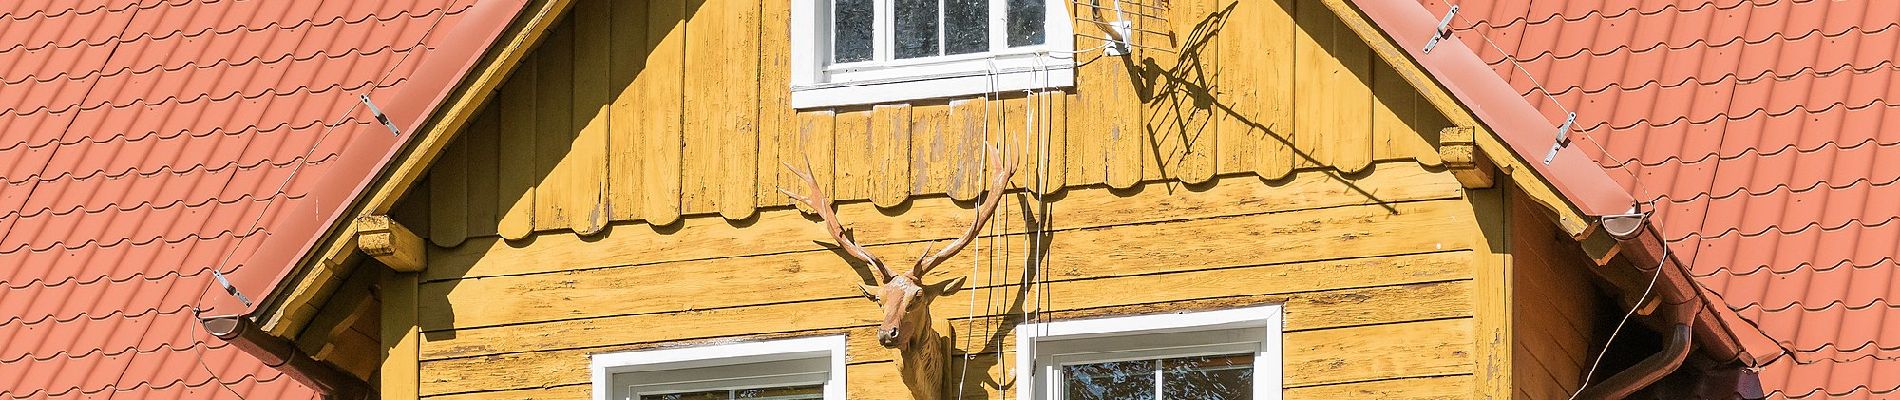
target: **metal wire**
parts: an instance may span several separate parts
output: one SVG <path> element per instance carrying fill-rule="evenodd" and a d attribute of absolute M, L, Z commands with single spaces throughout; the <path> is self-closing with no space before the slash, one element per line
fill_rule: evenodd
<path fill-rule="evenodd" d="M 1571 129 L 1584 140 L 1572 139 L 1567 142 L 1585 142 L 1597 150 L 1603 159 L 1595 161 L 1599 166 L 1608 167 L 1602 161 L 1610 161 L 1618 169 L 1629 175 L 1632 187 L 1639 194 L 1633 194 L 1645 198 L 1652 198 L 1658 193 L 1651 191 L 1640 177 L 1640 171 L 1631 168 L 1631 159 L 1619 159 L 1586 130 L 1573 126 L 1568 129 Z M 1537 92 L 1565 114 L 1574 114 L 1575 112 L 1561 101 L 1515 58 L 1514 53 L 1506 51 L 1477 28 L 1472 28 L 1473 33 L 1487 46 L 1501 55 L 1504 63 L 1509 63 L 1512 69 L 1526 78 L 1533 87 L 1533 91 Z M 1467 25 L 1480 25 L 1468 19 L 1462 14 L 1454 14 L 1452 19 L 1461 21 Z M 1497 29 L 1484 25 L 1489 29 Z M 1447 31 L 1447 35 L 1453 34 Z"/>
<path fill-rule="evenodd" d="M 1655 272 L 1638 301 L 1624 314 L 1610 334 L 1600 352 L 1595 358 L 1578 388 L 1569 396 L 1568 400 L 1575 400 L 1580 393 L 1586 389 L 1617 336 L 1636 311 L 1640 309 L 1647 301 L 1656 283 L 1663 272 L 1663 268 L 1668 265 L 1670 246 L 1664 245 L 1661 252 L 1661 256 Z"/>
<path fill-rule="evenodd" d="M 297 163 L 273 192 L 272 197 L 263 204 L 259 212 L 250 222 L 245 235 L 239 236 L 231 248 L 211 270 L 215 272 L 224 270 L 246 240 L 257 233 L 262 219 L 277 202 L 290 184 L 311 163 L 310 158 L 338 127 L 356 123 L 353 115 L 363 103 L 356 100 L 341 114 L 335 123 L 328 125 L 306 151 L 298 157 Z M 367 87 L 361 95 L 366 96 L 373 93 L 388 81 L 389 77 L 404 64 L 415 52 L 404 54 L 378 77 L 374 84 Z M 225 383 L 209 367 L 204 358 L 208 348 L 201 346 L 196 356 L 196 364 L 212 376 L 212 380 L 241 399 L 242 395 Z M 451 0 L 417 40 L 424 41 L 431 37 L 442 21 L 462 0 Z M 208 279 L 201 289 L 193 307 L 193 319 L 201 319 L 205 297 L 217 279 Z M 197 336 L 198 329 L 194 326 L 192 330 L 194 339 L 202 343 L 206 340 Z M 197 325 L 198 321 L 191 321 L 190 325 Z"/>

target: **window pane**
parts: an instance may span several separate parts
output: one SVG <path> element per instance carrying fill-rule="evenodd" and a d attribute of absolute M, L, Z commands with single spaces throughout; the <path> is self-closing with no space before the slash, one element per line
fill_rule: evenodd
<path fill-rule="evenodd" d="M 1213 400 L 1251 400 L 1253 375 L 1253 356 L 1249 354 L 1236 355 L 1178 358 L 1163 361 L 1163 398 L 1170 399 Z"/>
<path fill-rule="evenodd" d="M 895 58 L 909 58 L 933 56 L 938 55 L 938 0 L 896 0 L 894 4 L 895 14 Z"/>
<path fill-rule="evenodd" d="M 834 0 L 834 62 L 842 63 L 872 60 L 873 29 L 875 16 L 872 0 Z"/>
<path fill-rule="evenodd" d="M 729 391 L 725 390 L 716 390 L 712 391 L 679 393 L 652 395 L 644 395 L 640 396 L 640 400 L 729 400 Z"/>
<path fill-rule="evenodd" d="M 821 400 L 823 396 L 822 385 L 811 385 L 809 386 L 753 389 L 736 390 L 734 398 L 739 399 L 778 400 Z"/>
<path fill-rule="evenodd" d="M 1045 30 L 1046 4 L 1044 0 L 1008 0 L 1007 17 L 1008 25 L 1007 42 L 1010 47 L 1037 45 L 1044 43 L 1046 34 Z"/>
<path fill-rule="evenodd" d="M 962 54 L 989 51 L 989 17 L 988 10 L 989 4 L 987 0 L 943 0 L 945 9 L 944 21 L 945 29 L 945 54 Z"/>
<path fill-rule="evenodd" d="M 1067 400 L 1155 400 L 1155 362 L 1151 360 L 1112 362 L 1063 366 L 1063 385 Z"/>

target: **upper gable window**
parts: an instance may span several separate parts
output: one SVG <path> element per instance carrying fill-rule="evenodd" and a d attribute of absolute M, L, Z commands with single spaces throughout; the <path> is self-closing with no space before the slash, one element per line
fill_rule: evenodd
<path fill-rule="evenodd" d="M 1281 398 L 1282 330 L 1283 313 L 1280 304 L 1236 309 L 1051 322 L 1021 325 L 1017 329 L 1017 364 L 1025 367 L 1016 370 L 1017 398 L 1041 400 L 1198 399 L 1211 400 L 1276 400 Z"/>
<path fill-rule="evenodd" d="M 595 400 L 725 400 L 748 399 L 803 400 L 844 399 L 845 336 L 829 336 L 599 354 L 590 357 Z"/>
<path fill-rule="evenodd" d="M 792 28 L 792 104 L 798 108 L 862 104 L 968 95 L 1037 88 L 1073 86 L 1073 35 L 1067 0 L 794 0 Z"/>

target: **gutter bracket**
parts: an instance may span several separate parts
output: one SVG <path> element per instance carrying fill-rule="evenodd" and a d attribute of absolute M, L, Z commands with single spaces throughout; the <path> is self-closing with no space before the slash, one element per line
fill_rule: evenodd
<path fill-rule="evenodd" d="M 226 276 L 214 268 L 211 272 L 217 283 L 229 294 L 235 297 L 241 303 L 248 308 L 253 306 L 252 300 L 242 293 L 230 282 Z"/>
<path fill-rule="evenodd" d="M 1553 161 L 1559 150 L 1568 145 L 1569 141 L 1568 134 L 1575 121 L 1576 117 L 1575 112 L 1569 112 L 1565 121 L 1559 128 L 1552 146 L 1547 153 L 1543 160 L 1544 165 L 1548 165 Z"/>
<path fill-rule="evenodd" d="M 1457 5 L 1452 5 L 1448 11 L 1438 24 L 1431 38 L 1422 48 L 1422 52 L 1429 54 L 1436 45 L 1443 39 L 1450 35 L 1449 26 L 1453 18 L 1461 8 Z"/>
<path fill-rule="evenodd" d="M 383 113 L 380 109 L 371 99 L 368 94 L 361 94 L 358 99 L 367 107 L 377 121 L 383 124 L 392 134 L 392 136 L 401 136 L 400 130 L 387 115 Z"/>

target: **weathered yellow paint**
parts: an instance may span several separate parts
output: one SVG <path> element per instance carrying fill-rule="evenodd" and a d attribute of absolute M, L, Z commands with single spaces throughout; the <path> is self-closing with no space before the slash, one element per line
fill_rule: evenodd
<path fill-rule="evenodd" d="M 637 183 L 614 189 L 637 197 L 635 214 L 641 219 L 656 225 L 667 225 L 678 221 L 681 208 L 681 193 L 683 93 L 683 79 L 685 73 L 686 0 L 655 0 L 647 3 L 646 40 L 647 58 L 632 86 L 642 113 L 640 130 L 632 135 L 635 139 L 627 146 L 616 146 L 616 151 L 635 153 L 629 157 L 639 160 L 636 175 Z"/>
<path fill-rule="evenodd" d="M 499 114 L 499 142 L 504 150 L 495 162 L 503 166 L 498 169 L 499 192 L 495 194 L 507 208 L 498 222 L 498 232 L 502 237 L 517 238 L 526 237 L 534 228 L 535 192 L 540 178 L 532 166 L 537 155 L 535 148 L 536 136 L 534 117 L 534 63 L 524 61 L 519 74 L 508 80 L 501 90 L 499 105 L 488 109 Z M 432 240 L 445 240 L 431 237 Z"/>
<path fill-rule="evenodd" d="M 381 279 L 380 342 L 382 346 L 381 363 L 378 374 L 379 393 L 382 399 L 400 400 L 419 398 L 419 348 L 422 338 L 416 324 L 416 293 L 418 274 L 384 272 Z"/>
<path fill-rule="evenodd" d="M 573 191 L 578 188 L 569 186 L 572 169 L 587 152 L 574 147 L 577 131 L 572 117 L 574 69 L 573 50 L 575 41 L 573 17 L 566 22 L 556 25 L 531 57 L 536 66 L 534 91 L 535 103 L 535 162 L 532 167 L 540 178 L 535 190 L 535 230 L 555 229 L 569 226 L 570 198 L 584 195 Z"/>
<path fill-rule="evenodd" d="M 606 215 L 610 175 L 608 171 L 609 156 L 607 150 L 611 118 L 609 57 L 611 53 L 610 27 L 612 23 L 611 2 L 583 1 L 576 4 L 571 20 L 573 40 L 571 65 L 568 69 L 572 73 L 570 128 L 576 132 L 562 161 L 564 169 L 558 201 L 562 204 L 566 226 L 585 234 L 597 233 L 604 228 L 610 216 Z"/>
<path fill-rule="evenodd" d="M 787 4 L 707 0 L 660 0 L 641 3 L 579 2 L 583 15 L 556 25 L 503 89 L 503 99 L 471 119 L 491 118 L 501 127 L 490 133 L 479 123 L 466 128 L 468 137 L 494 136 L 497 157 L 469 163 L 472 144 L 448 148 L 431 188 L 438 220 L 461 214 L 461 221 L 432 226 L 431 241 L 449 247 L 469 236 L 487 235 L 490 223 L 502 237 L 520 240 L 535 230 L 569 229 L 593 235 L 615 220 L 668 225 L 686 215 L 719 214 L 729 219 L 749 218 L 762 206 L 790 204 L 777 190 L 796 186 L 779 163 L 829 160 L 838 198 L 893 207 L 911 197 L 943 194 L 970 200 L 980 189 L 983 142 L 1026 147 L 1014 187 L 1105 184 L 1124 189 L 1154 178 L 1204 183 L 1217 174 L 1250 173 L 1277 180 L 1297 166 L 1361 171 L 1375 160 L 1412 160 L 1437 166 L 1434 139 L 1447 120 L 1420 103 L 1411 86 L 1384 63 L 1373 60 L 1366 45 L 1318 0 L 1263 2 L 1200 0 L 1171 3 L 1163 20 L 1143 18 L 1144 29 L 1174 32 L 1173 39 L 1143 33 L 1144 45 L 1168 50 L 1139 50 L 1129 58 L 1084 54 L 1075 89 L 1025 95 L 1017 93 L 892 105 L 797 111 L 788 109 L 785 68 Z M 457 177 L 478 164 L 499 174 L 498 188 Z M 498 218 L 484 218 L 489 204 L 508 209 Z M 1084 34 L 1100 29 L 1084 22 L 1077 29 Z M 816 136 L 836 137 L 816 148 Z M 812 125 L 818 119 L 834 119 L 829 126 Z"/>
<path fill-rule="evenodd" d="M 890 355 L 865 339 L 877 316 L 852 285 L 864 276 L 814 241 L 830 241 L 813 217 L 791 207 L 779 189 L 804 190 L 783 163 L 809 170 L 834 199 L 861 243 L 903 267 L 924 243 L 954 237 L 968 226 L 973 199 L 986 188 L 985 143 L 1023 155 L 995 230 L 925 280 L 971 275 L 965 290 L 939 299 L 932 311 L 972 338 L 1001 339 L 1000 346 L 956 340 L 958 352 L 1010 352 L 1010 316 L 1030 309 L 1056 319 L 1275 303 L 1287 304 L 1287 397 L 1387 396 L 1395 398 L 1457 397 L 1477 391 L 1482 329 L 1494 326 L 1479 306 L 1491 282 L 1476 277 L 1489 249 L 1479 215 L 1498 211 L 1474 203 L 1450 173 L 1437 169 L 1436 133 L 1450 124 L 1373 56 L 1370 48 L 1319 0 L 1170 2 L 1162 19 L 1142 19 L 1144 49 L 1127 58 L 1083 53 L 1074 88 L 820 109 L 790 110 L 786 76 L 788 4 L 718 0 L 584 1 L 545 40 L 501 90 L 505 97 L 473 119 L 494 121 L 494 129 L 468 128 L 442 159 L 442 182 L 431 181 L 431 219 L 457 221 L 431 228 L 430 263 L 416 287 L 420 395 L 435 398 L 529 398 L 585 395 L 586 354 L 745 337 L 846 333 L 852 337 L 852 381 L 898 376 Z M 1042 289 L 1055 293 L 1039 304 L 969 304 L 971 298 L 1013 299 L 1030 259 L 1043 266 Z M 897 386 L 853 384 L 851 392 L 863 398 L 893 398 L 904 392 Z M 990 360 L 969 373 L 1007 378 L 1011 360 Z M 968 389 L 1000 394 L 994 380 Z M 1099 34 L 1099 28 L 1082 22 L 1078 34 Z M 1078 48 L 1100 42 L 1079 37 Z"/>

